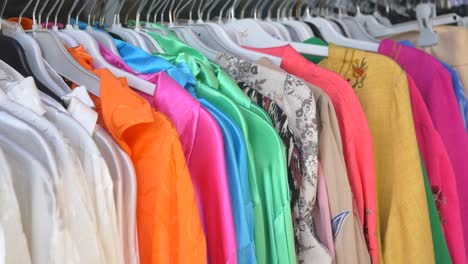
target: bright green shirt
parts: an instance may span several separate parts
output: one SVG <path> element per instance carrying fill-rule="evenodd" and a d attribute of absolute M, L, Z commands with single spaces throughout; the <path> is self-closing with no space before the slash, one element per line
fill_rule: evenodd
<path fill-rule="evenodd" d="M 441 224 L 439 216 L 433 196 L 429 181 L 427 175 L 426 168 L 423 160 L 421 156 L 421 163 L 424 179 L 425 188 L 426 192 L 426 196 L 428 204 L 430 223 L 431 227 L 433 243 L 435 259 L 435 263 L 440 264 L 451 264 L 452 262 L 446 241 L 443 233 Z"/>
<path fill-rule="evenodd" d="M 232 118 L 241 129 L 248 145 L 249 175 L 248 174 L 252 201 L 254 206 L 254 227 L 257 263 L 296 263 L 292 219 L 289 203 L 290 199 L 287 178 L 286 158 L 282 142 L 272 126 L 270 117 L 259 107 L 252 103 L 248 97 L 243 93 L 230 76 L 199 53 L 183 43 L 166 36 L 149 33 L 167 54 L 156 54 L 176 64 L 183 62 L 188 64 L 197 80 L 196 92 L 199 97 L 204 98 L 220 109 L 227 115 Z"/>

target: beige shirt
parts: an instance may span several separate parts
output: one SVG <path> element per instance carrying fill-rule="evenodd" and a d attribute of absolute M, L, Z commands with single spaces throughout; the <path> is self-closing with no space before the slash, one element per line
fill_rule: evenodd
<path fill-rule="evenodd" d="M 468 28 L 452 26 L 442 26 L 434 28 L 434 30 L 439 36 L 439 41 L 437 45 L 426 47 L 417 47 L 431 54 L 438 59 L 452 66 L 457 72 L 464 88 L 465 94 L 468 94 Z M 390 37 L 395 41 L 410 40 L 416 47 L 419 32 L 414 31 Z"/>
<path fill-rule="evenodd" d="M 335 244 L 335 263 L 345 263 L 347 264 L 356 263 L 360 264 L 371 263 L 369 254 L 363 232 L 354 205 L 343 154 L 340 130 L 333 105 L 329 97 L 323 91 L 316 87 L 309 84 L 309 87 L 312 91 L 316 100 L 319 131 L 319 157 L 325 178 L 326 187 L 329 195 L 330 213 L 332 220 L 333 232 Z M 266 59 L 261 59 L 257 63 L 277 70 L 282 71 Z"/>

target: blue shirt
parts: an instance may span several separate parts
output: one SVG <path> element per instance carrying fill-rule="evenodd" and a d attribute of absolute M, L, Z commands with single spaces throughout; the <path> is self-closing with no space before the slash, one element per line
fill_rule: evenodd
<path fill-rule="evenodd" d="M 224 143 L 224 149 L 227 174 L 232 210 L 233 219 L 235 227 L 238 250 L 237 255 L 238 259 L 238 263 L 256 263 L 254 236 L 253 207 L 250 196 L 248 177 L 247 156 L 246 142 L 240 129 L 231 118 L 230 118 L 208 101 L 202 98 L 198 98 L 195 93 L 196 81 L 187 64 L 181 63 L 176 67 L 164 59 L 159 57 L 154 56 L 134 46 L 119 40 L 114 40 L 121 57 L 125 63 L 137 72 L 149 74 L 164 71 L 189 91 L 216 120 L 222 132 Z"/>

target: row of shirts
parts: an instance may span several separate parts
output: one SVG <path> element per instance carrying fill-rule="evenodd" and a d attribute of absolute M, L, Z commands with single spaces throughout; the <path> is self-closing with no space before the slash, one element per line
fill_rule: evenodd
<path fill-rule="evenodd" d="M 112 65 L 153 83 L 157 88 L 153 96 L 133 91 L 124 79 L 115 77 L 109 70 L 94 68 L 92 58 L 82 46 L 68 48 L 70 54 L 84 67 L 100 77 L 100 96 L 80 109 L 96 108 L 98 124 L 80 134 L 50 117 L 54 128 L 35 128 L 48 136 L 49 147 L 63 155 L 49 156 L 34 152 L 34 159 L 55 164 L 64 163 L 63 168 L 50 167 L 59 176 L 43 175 L 53 184 L 47 198 L 57 201 L 53 228 L 49 250 L 42 250 L 28 219 L 23 217 L 37 210 L 24 204 L 23 189 L 15 189 L 30 259 L 42 257 L 49 261 L 36 263 L 56 263 L 68 256 L 91 263 L 271 263 L 315 262 L 320 263 L 437 263 L 447 261 L 466 263 L 463 222 L 467 220 L 460 207 L 466 199 L 462 191 L 466 168 L 463 162 L 468 146 L 461 108 L 451 74 L 438 60 L 423 51 L 388 40 L 381 41 L 379 54 L 333 46 L 329 46 L 329 56 L 317 65 L 307 60 L 289 46 L 252 50 L 282 58 L 281 68 L 264 59 L 254 62 L 228 54 L 220 55 L 214 63 L 172 35 L 150 34 L 166 53 L 152 55 L 120 40 L 114 40 L 119 54 L 100 46 L 101 55 Z M 5 80 L 0 86 L 5 92 L 5 111 L 24 119 L 29 115 L 43 121 L 30 122 L 30 126 L 39 124 L 57 111 L 71 122 L 83 115 L 72 111 L 85 99 L 72 98 L 67 111 L 58 106 L 47 108 L 43 105 L 55 105 L 45 95 L 38 96 L 31 78 L 23 78 L 3 63 Z M 35 100 L 23 100 L 11 92 L 26 90 Z M 5 164 L 15 164 L 5 142 Z M 15 90 L 6 81 L 16 79 Z M 62 151 L 56 144 L 71 147 Z"/>

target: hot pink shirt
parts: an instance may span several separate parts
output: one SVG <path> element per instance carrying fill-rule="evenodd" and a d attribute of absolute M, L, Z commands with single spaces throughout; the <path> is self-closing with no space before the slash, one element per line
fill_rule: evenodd
<path fill-rule="evenodd" d="M 307 60 L 290 46 L 270 48 L 256 48 L 246 47 L 246 48 L 282 58 L 281 68 L 289 73 L 299 77 L 323 90 L 329 96 L 333 103 L 339 124 L 343 145 L 343 152 L 350 183 L 364 231 L 373 263 L 378 263 L 377 213 L 376 208 L 376 190 L 373 149 L 370 131 L 363 111 L 359 101 L 354 91 L 347 81 L 340 76 L 328 70 L 323 69 Z"/>
<path fill-rule="evenodd" d="M 416 105 L 424 103 L 428 111 L 428 118 L 421 106 L 420 112 L 413 108 L 414 114 L 418 114 L 418 121 L 423 127 L 417 128 L 418 141 L 426 166 L 429 180 L 438 200 L 443 199 L 439 204 L 441 211 L 442 223 L 448 246 L 454 263 L 467 263 L 464 243 L 468 238 L 468 193 L 465 189 L 468 184 L 468 140 L 452 86 L 452 82 L 450 74 L 440 63 L 437 59 L 422 51 L 399 44 L 391 40 L 382 40 L 378 52 L 394 59 L 407 73 L 411 78 L 408 82 L 411 86 L 413 79 L 423 101 Z M 410 86 L 412 103 L 418 96 Z M 453 174 L 444 154 L 445 149 L 451 162 Z M 427 119 L 432 119 L 432 123 L 438 135 L 432 131 L 430 123 Z M 463 230 L 464 238 L 460 235 Z M 440 144 L 439 135 L 443 145 Z M 461 218 L 461 223 L 457 220 Z"/>
<path fill-rule="evenodd" d="M 101 53 L 108 62 L 121 69 L 136 75 L 155 84 L 156 88 L 155 94 L 151 96 L 142 93 L 138 93 L 149 101 L 153 107 L 168 117 L 174 125 L 178 133 L 193 183 L 198 206 L 202 220 L 207 243 L 209 263 L 237 263 L 237 246 L 225 166 L 224 145 L 221 131 L 215 119 L 205 109 L 201 107 L 199 102 L 173 79 L 163 72 L 152 74 L 137 74 L 119 58 L 100 45 Z"/>
<path fill-rule="evenodd" d="M 416 134 L 419 148 L 422 155 L 437 207 L 440 213 L 441 221 L 450 254 L 454 263 L 466 263 L 466 255 L 463 237 L 461 235 L 463 232 L 460 215 L 460 211 L 458 198 L 455 177 L 451 163 L 441 138 L 434 126 L 426 106 L 418 89 L 412 78 L 408 75 L 408 82 Z"/>

